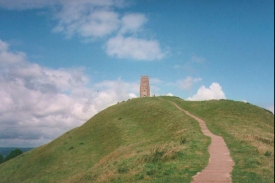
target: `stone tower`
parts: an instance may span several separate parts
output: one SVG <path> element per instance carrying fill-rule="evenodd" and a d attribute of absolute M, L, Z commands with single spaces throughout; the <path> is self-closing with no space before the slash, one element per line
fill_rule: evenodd
<path fill-rule="evenodd" d="M 141 76 L 140 87 L 140 97 L 150 97 L 150 92 L 149 77 L 147 76 Z"/>

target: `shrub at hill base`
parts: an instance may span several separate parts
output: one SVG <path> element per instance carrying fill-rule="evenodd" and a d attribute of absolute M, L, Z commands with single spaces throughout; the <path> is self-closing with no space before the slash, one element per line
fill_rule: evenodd
<path fill-rule="evenodd" d="M 5 162 L 13 158 L 14 158 L 19 155 L 23 153 L 20 149 L 16 148 L 18 149 L 15 149 L 8 154 L 4 159 Z M 1 161 L 1 156 L 0 158 L 0 163 Z"/>
<path fill-rule="evenodd" d="M 2 154 L 0 154 L 0 164 L 4 162 L 4 159 Z"/>

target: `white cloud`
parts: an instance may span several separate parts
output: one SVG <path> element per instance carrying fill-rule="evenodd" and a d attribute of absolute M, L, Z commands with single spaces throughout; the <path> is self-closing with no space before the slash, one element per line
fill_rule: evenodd
<path fill-rule="evenodd" d="M 166 96 L 175 96 L 171 93 L 167 93 L 169 94 L 166 94 Z"/>
<path fill-rule="evenodd" d="M 43 9 L 43 11 L 49 11 L 53 19 L 57 21 L 57 25 L 53 29 L 54 32 L 60 32 L 65 34 L 69 38 L 75 35 L 82 37 L 80 38 L 91 39 L 106 36 L 112 33 L 118 29 L 121 23 L 121 20 L 119 20 L 119 14 L 113 11 L 114 8 L 119 7 L 121 8 L 127 4 L 124 0 L 77 0 L 79 1 L 71 0 L 10 0 L 8 1 L 4 0 L 0 0 L 0 6 L 9 9 L 17 9 L 21 10 L 32 9 Z"/>
<path fill-rule="evenodd" d="M 57 20 L 57 25 L 53 29 L 54 32 L 58 32 L 63 33 L 69 38 L 76 35 L 86 39 L 91 39 L 104 37 L 109 35 L 119 30 L 120 33 L 135 32 L 141 28 L 147 21 L 147 19 L 144 14 L 138 13 L 129 13 L 125 15 L 120 18 L 120 14 L 113 10 L 117 7 L 123 7 L 127 5 L 126 1 L 122 0 L 77 0 L 79 1 L 71 0 L 23 0 L 9 0 L 11 1 L 0 0 L 0 7 L 11 9 L 17 9 L 21 10 L 30 9 L 36 9 L 47 8 L 51 11 L 53 19 Z"/>
<path fill-rule="evenodd" d="M 178 80 L 177 83 L 178 86 L 182 89 L 186 90 L 190 90 L 192 88 L 193 84 L 198 82 L 202 80 L 201 78 L 194 78 L 190 76 L 188 76 L 188 77 L 182 80 Z"/>
<path fill-rule="evenodd" d="M 155 40 L 142 39 L 137 37 L 136 33 L 142 31 L 144 24 L 149 21 L 144 14 L 138 13 L 126 13 L 123 15 L 117 11 L 115 11 L 117 7 L 121 8 L 130 3 L 123 0 L 77 0 L 79 1 L 71 0 L 39 0 L 41 1 L 33 0 L 11 0 L 8 2 L 4 0 L 0 0 L 0 7 L 11 9 L 37 9 L 41 8 L 45 11 L 49 10 L 51 12 L 53 19 L 57 21 L 57 25 L 53 28 L 53 32 L 62 33 L 68 38 L 75 36 L 77 36 L 87 42 L 92 41 L 96 39 L 108 37 L 115 35 L 119 35 L 118 36 L 110 38 L 108 42 L 106 51 L 108 55 L 117 57 L 118 58 L 123 58 L 139 60 L 158 60 L 163 58 L 164 54 L 160 48 L 159 42 Z M 125 37 L 127 33 L 127 37 Z"/>
<path fill-rule="evenodd" d="M 145 16 L 145 15 L 138 13 L 130 13 L 132 14 L 128 14 L 122 17 L 121 21 L 122 25 L 120 31 L 120 33 L 124 34 L 130 32 L 130 33 L 134 33 L 140 29 L 142 28 L 142 27 L 148 20 Z"/>
<path fill-rule="evenodd" d="M 25 53 L 21 52 L 17 52 L 17 54 L 14 54 L 8 51 L 9 44 L 5 42 L 0 39 L 0 65 L 1 63 L 3 67 L 4 66 L 14 63 L 13 64 L 17 63 L 17 64 L 23 61 L 26 57 Z M 20 67 L 19 65 L 18 67 Z"/>
<path fill-rule="evenodd" d="M 70 129 L 80 125 L 101 110 L 120 101 L 135 97 L 135 93 L 139 91 L 139 83 L 129 83 L 125 82 L 120 79 L 92 84 L 91 88 L 86 87 L 89 81 L 82 68 L 60 69 L 54 69 L 42 67 L 40 65 L 28 62 L 26 54 L 18 52 L 9 51 L 8 44 L 0 40 L 0 47 L 5 48 L 0 50 L 0 97 L 1 101 L 0 110 L 0 146 L 36 146 L 48 142 Z"/>
<path fill-rule="evenodd" d="M 106 50 L 108 55 L 117 57 L 118 58 L 132 59 L 139 60 L 143 60 L 147 61 L 158 60 L 163 59 L 164 55 L 161 50 L 158 41 L 154 40 L 149 40 L 141 39 L 133 37 L 127 37 L 125 38 L 121 36 L 117 36 L 110 39 L 107 43 Z"/>
<path fill-rule="evenodd" d="M 57 21 L 58 19 L 58 25 L 54 28 L 54 32 L 61 32 L 65 34 L 69 38 L 75 35 L 78 35 L 86 39 L 100 38 L 115 33 L 123 34 L 128 33 L 134 33 L 140 30 L 144 24 L 148 21 L 145 15 L 140 13 L 129 13 L 123 16 L 118 13 L 114 11 L 114 7 L 119 6 L 123 6 L 127 2 L 119 0 L 92 1 L 83 0 L 81 1 L 61 1 L 60 3 L 61 7 L 60 11 L 55 12 L 54 16 Z"/>
<path fill-rule="evenodd" d="M 137 95 L 133 93 L 129 93 L 129 97 L 132 98 L 137 98 Z"/>
<path fill-rule="evenodd" d="M 9 45 L 5 42 L 4 43 L 1 39 L 0 41 L 0 52 L 4 52 L 7 51 Z"/>
<path fill-rule="evenodd" d="M 196 94 L 191 97 L 187 98 L 187 100 L 191 100 L 198 101 L 204 100 L 219 99 L 224 99 L 226 98 L 224 92 L 222 91 L 222 87 L 218 84 L 220 83 L 213 82 L 210 86 L 209 88 L 204 87 L 206 86 L 201 86 L 197 92 Z"/>
<path fill-rule="evenodd" d="M 118 14 L 114 12 L 107 10 L 96 10 L 88 12 L 88 16 L 85 10 L 84 11 L 82 6 L 78 9 L 75 7 L 70 7 L 71 9 L 64 12 L 60 12 L 57 16 L 57 19 L 59 19 L 59 23 L 54 29 L 55 32 L 64 32 L 67 37 L 71 37 L 76 34 L 80 35 L 81 37 L 88 38 L 93 38 L 102 37 L 110 34 L 117 30 L 119 26 L 119 21 Z M 75 16 L 71 16 L 72 13 Z"/>

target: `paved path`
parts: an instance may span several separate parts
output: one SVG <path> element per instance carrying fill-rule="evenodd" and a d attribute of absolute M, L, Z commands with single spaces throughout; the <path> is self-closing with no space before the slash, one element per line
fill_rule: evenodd
<path fill-rule="evenodd" d="M 176 103 L 172 102 L 178 109 L 185 112 L 185 113 L 193 118 L 198 121 L 202 131 L 204 135 L 209 136 L 211 139 L 211 143 L 209 147 L 208 148 L 210 155 L 209 162 L 206 168 L 201 172 L 197 173 L 198 174 L 193 177 L 192 183 L 230 183 L 232 182 L 230 173 L 233 169 L 234 163 L 230 155 L 230 153 L 222 137 L 212 134 L 207 127 L 204 121 L 179 107 Z"/>

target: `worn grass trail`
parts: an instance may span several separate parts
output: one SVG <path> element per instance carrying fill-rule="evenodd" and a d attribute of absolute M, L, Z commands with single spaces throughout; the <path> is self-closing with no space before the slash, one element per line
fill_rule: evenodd
<path fill-rule="evenodd" d="M 211 139 L 211 143 L 208 149 L 210 154 L 210 157 L 209 162 L 206 168 L 201 172 L 197 173 L 198 174 L 193 177 L 193 179 L 192 183 L 230 183 L 232 182 L 231 178 L 230 173 L 233 169 L 234 163 L 230 155 L 230 153 L 222 137 L 212 134 L 207 127 L 204 121 L 179 107 L 176 103 L 172 102 L 178 109 L 185 112 L 185 113 L 193 118 L 198 121 L 202 131 L 204 135 L 209 136 Z"/>

